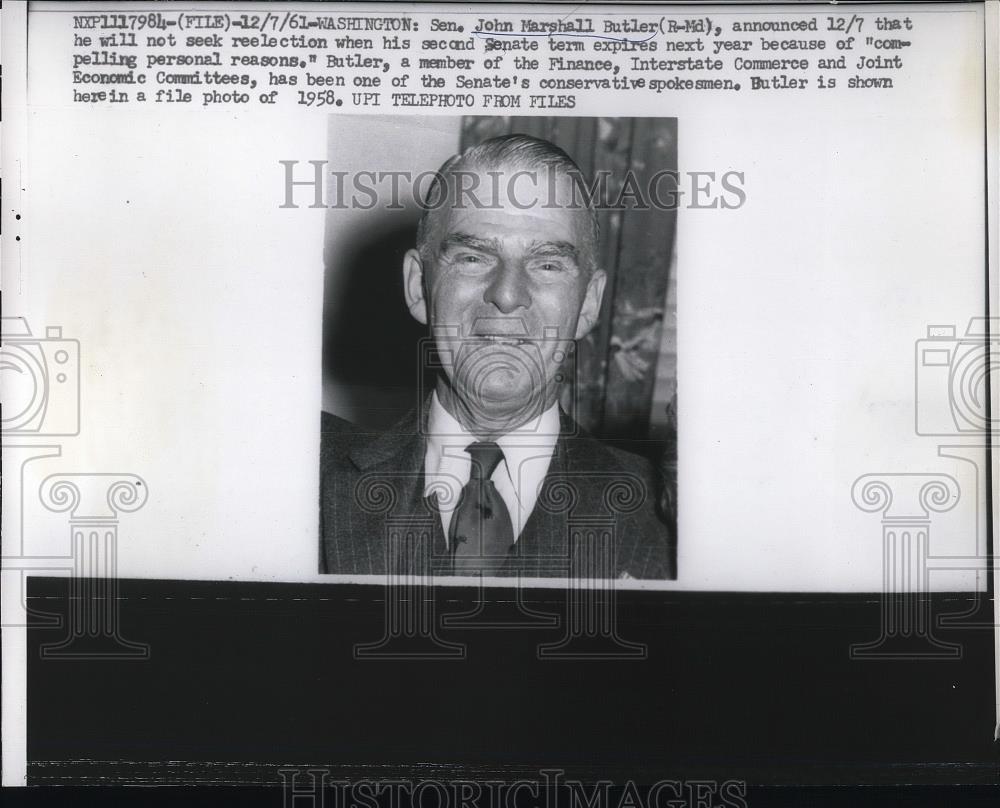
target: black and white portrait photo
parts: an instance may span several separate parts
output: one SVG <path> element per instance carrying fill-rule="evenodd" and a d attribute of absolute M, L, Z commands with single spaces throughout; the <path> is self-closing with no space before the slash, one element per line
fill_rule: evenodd
<path fill-rule="evenodd" d="M 858 804 L 853 792 L 899 803 L 898 786 L 930 785 L 939 806 L 942 784 L 1000 785 L 1000 600 L 997 596 L 1000 488 L 1000 196 L 1000 0 L 906 3 L 367 3 L 9 1 L 0 12 L 3 61 L 0 368 L 2 455 L 2 785 L 65 803 L 94 786 L 114 805 L 114 786 L 162 787 L 191 804 L 418 808 L 752 808 L 793 804 L 800 785 L 809 805 Z"/>
<path fill-rule="evenodd" d="M 324 410 L 322 419 L 320 570 L 326 573 L 376 575 L 402 570 L 448 575 L 609 578 L 667 580 L 676 578 L 676 386 L 674 245 L 677 132 L 676 119 L 474 117 L 412 120 L 350 117 L 331 121 L 324 319 Z"/>

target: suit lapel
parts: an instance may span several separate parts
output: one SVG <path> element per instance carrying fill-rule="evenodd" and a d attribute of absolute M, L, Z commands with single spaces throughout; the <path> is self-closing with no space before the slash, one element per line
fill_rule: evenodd
<path fill-rule="evenodd" d="M 590 517 L 607 518 L 608 512 L 604 496 L 606 487 L 612 479 L 613 472 L 601 474 L 608 464 L 599 454 L 601 445 L 581 434 L 577 423 L 560 410 L 560 434 L 535 507 L 516 545 L 520 569 L 530 574 L 559 577 L 568 575 L 571 558 L 571 531 Z"/>
<path fill-rule="evenodd" d="M 565 487 L 571 480 L 573 434 L 576 428 L 574 423 L 560 408 L 560 431 L 547 472 L 540 488 L 537 501 L 515 546 L 516 552 L 511 560 L 525 575 L 563 574 L 557 570 L 566 563 L 568 547 L 567 541 L 568 531 L 567 525 L 569 514 L 563 507 Z"/>
<path fill-rule="evenodd" d="M 366 514 L 366 535 L 372 537 L 373 553 L 381 554 L 382 563 L 378 566 L 392 573 L 423 575 L 438 567 L 447 556 L 440 516 L 433 503 L 424 498 L 424 459 L 426 448 L 425 438 L 419 426 L 422 415 L 415 409 L 371 443 L 353 450 L 349 456 L 360 473 L 356 498 L 357 503 L 375 502 L 382 507 L 372 508 L 361 505 Z"/>
<path fill-rule="evenodd" d="M 420 423 L 426 416 L 426 407 L 413 411 L 375 440 L 350 452 L 350 459 L 360 473 L 354 496 L 363 514 L 364 534 L 369 540 L 372 571 L 419 575 L 450 572 L 450 559 L 436 503 L 423 498 L 426 443 Z M 501 573 L 561 577 L 567 575 L 570 558 L 570 535 L 573 519 L 601 510 L 605 482 L 586 472 L 602 467 L 591 441 L 577 435 L 580 427 L 560 409 L 560 433 L 535 506 Z M 380 507 L 368 507 L 367 502 L 378 502 Z"/>

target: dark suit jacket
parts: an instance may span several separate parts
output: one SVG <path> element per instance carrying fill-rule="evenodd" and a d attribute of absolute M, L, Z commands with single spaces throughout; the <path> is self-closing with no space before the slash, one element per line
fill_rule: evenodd
<path fill-rule="evenodd" d="M 500 574 L 551 577 L 676 579 L 675 533 L 664 525 L 655 512 L 660 489 L 651 465 L 641 457 L 607 446 L 588 435 L 567 415 L 560 412 L 560 436 L 536 504 Z M 321 572 L 364 574 L 450 574 L 450 560 L 435 497 L 423 498 L 425 442 L 416 410 L 386 431 L 362 430 L 343 420 L 323 412 L 321 450 Z"/>

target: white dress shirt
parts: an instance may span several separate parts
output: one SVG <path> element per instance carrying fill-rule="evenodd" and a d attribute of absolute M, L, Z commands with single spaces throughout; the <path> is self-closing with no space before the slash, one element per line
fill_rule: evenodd
<path fill-rule="evenodd" d="M 504 455 L 491 477 L 510 514 L 516 541 L 523 529 L 537 501 L 540 488 L 548 470 L 560 429 L 558 402 L 554 404 L 539 417 L 496 439 Z M 452 515 L 458 504 L 461 490 L 471 477 L 471 457 L 465 450 L 468 445 L 479 440 L 462 426 L 441 404 L 433 392 L 427 424 L 428 431 L 425 458 L 425 481 L 424 496 L 437 496 L 446 541 Z"/>

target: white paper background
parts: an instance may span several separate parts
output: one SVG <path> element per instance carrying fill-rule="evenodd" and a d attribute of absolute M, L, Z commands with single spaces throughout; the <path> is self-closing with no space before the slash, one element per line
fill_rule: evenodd
<path fill-rule="evenodd" d="M 985 308 L 982 16 L 975 10 L 906 9 L 918 27 L 906 77 L 893 92 L 663 94 L 652 104 L 620 94 L 584 102 L 572 114 L 677 116 L 681 171 L 745 171 L 748 202 L 741 210 L 680 210 L 677 242 L 680 439 L 679 579 L 674 589 L 877 591 L 883 582 L 880 515 L 860 512 L 851 502 L 851 483 L 863 473 L 944 473 L 959 481 L 963 500 L 932 523 L 932 554 L 969 557 L 985 546 L 984 491 L 976 492 L 972 464 L 937 456 L 938 439 L 914 434 L 914 345 L 930 324 L 964 325 Z M 282 209 L 282 159 L 326 159 L 326 113 L 170 107 L 92 109 L 67 103 L 66 11 L 31 16 L 27 125 L 29 150 L 23 170 L 19 245 L 4 244 L 4 314 L 26 316 L 36 333 L 53 324 L 81 343 L 82 431 L 62 443 L 63 455 L 26 466 L 25 491 L 53 472 L 110 471 L 139 473 L 149 486 L 149 503 L 120 522 L 119 575 L 127 577 L 328 581 L 317 574 L 317 484 L 324 211 Z M 28 555 L 67 555 L 67 519 L 29 501 L 23 516 Z M 930 578 L 935 589 L 971 588 L 971 573 L 935 573 Z"/>

